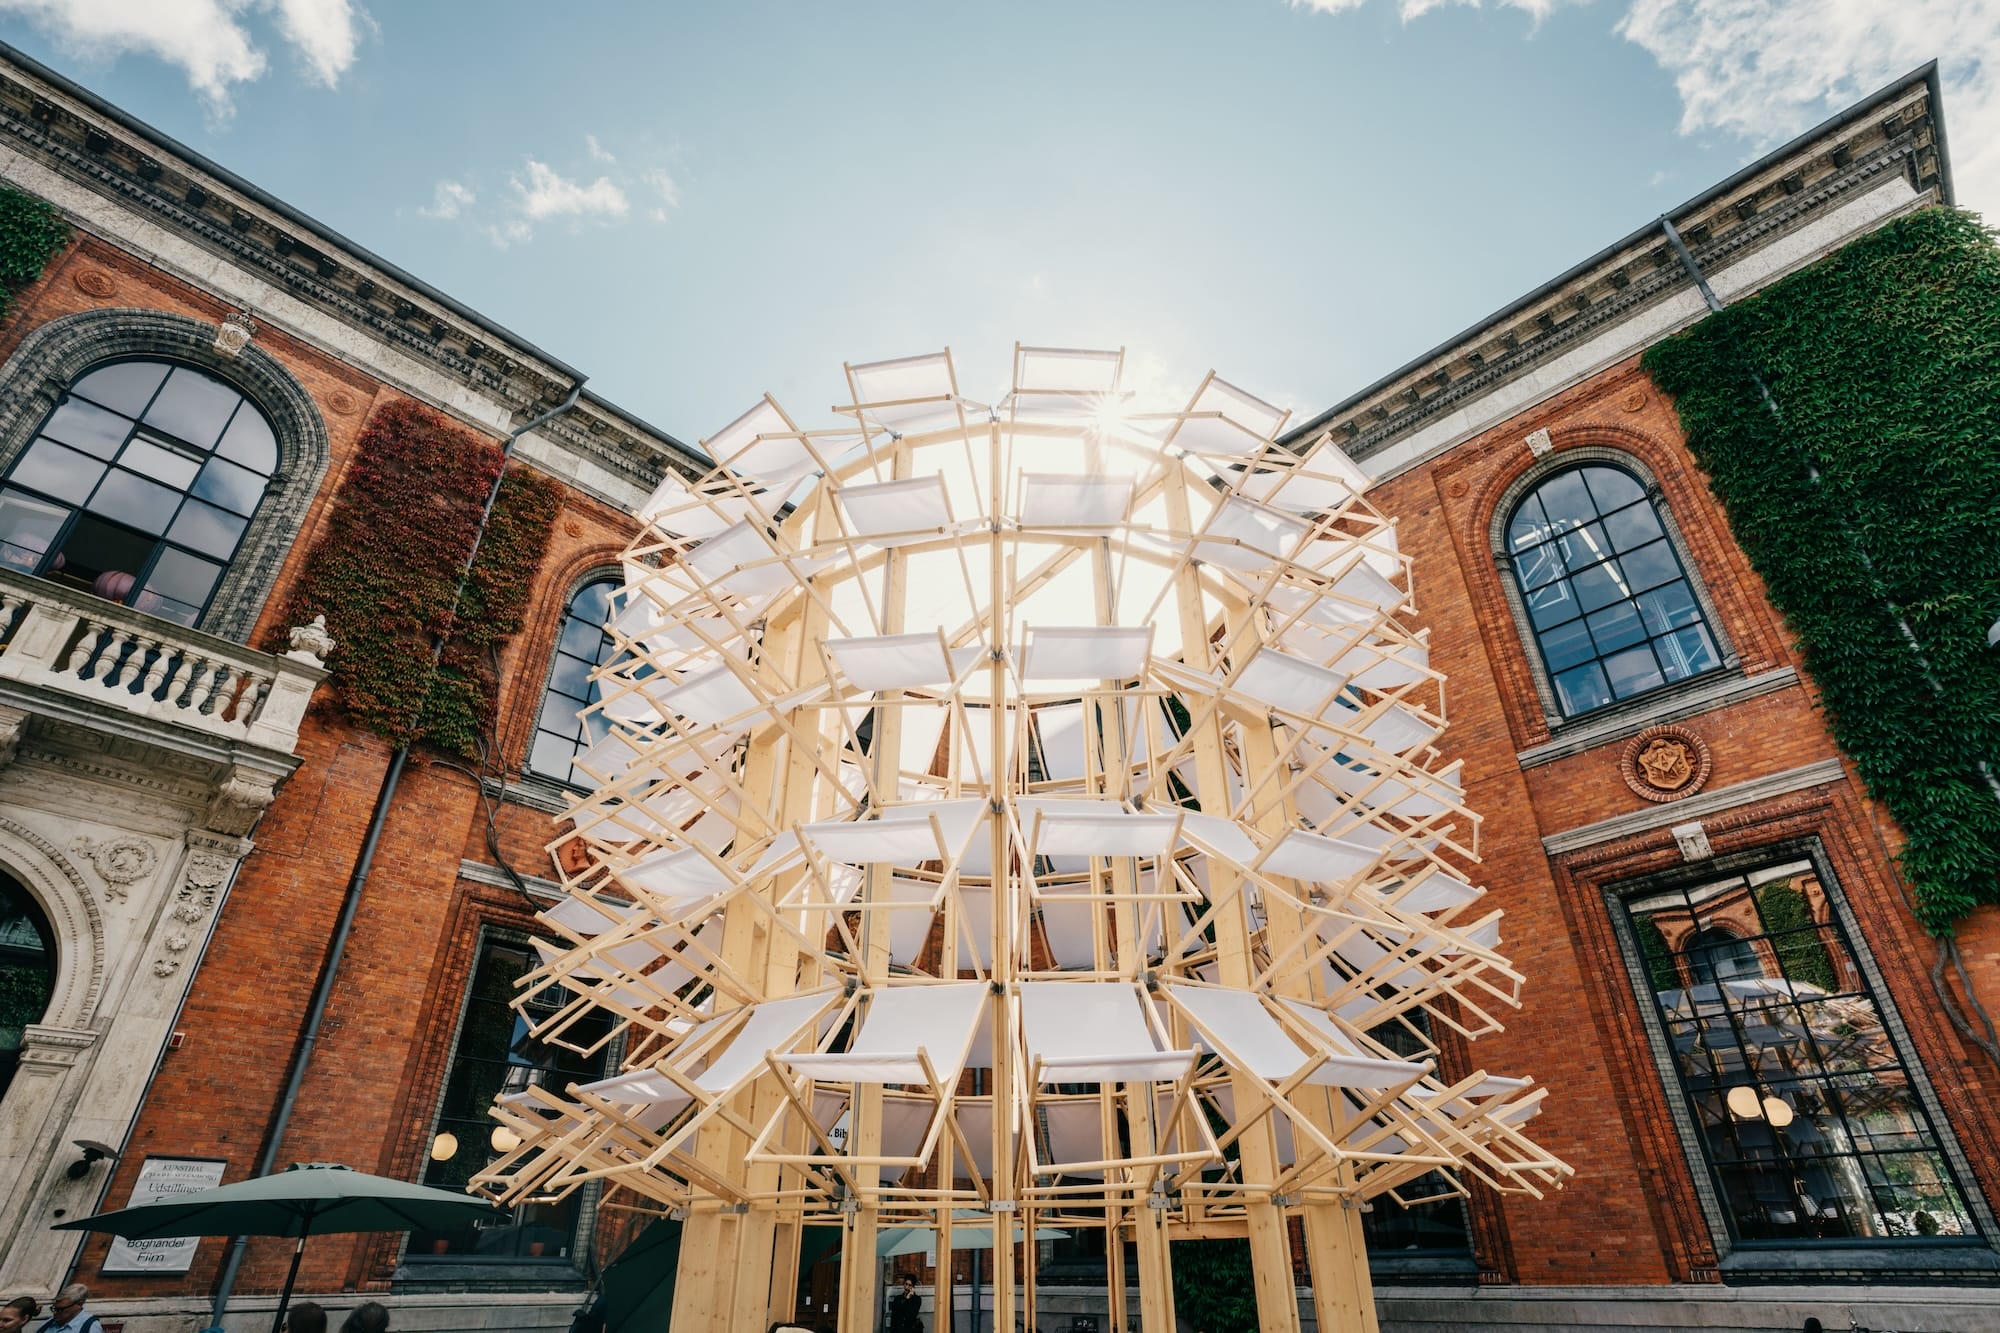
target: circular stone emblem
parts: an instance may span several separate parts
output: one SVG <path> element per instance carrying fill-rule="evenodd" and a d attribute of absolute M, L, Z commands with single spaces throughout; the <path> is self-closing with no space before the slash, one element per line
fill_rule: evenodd
<path fill-rule="evenodd" d="M 99 270 L 91 269 L 82 269 L 73 276 L 72 282 L 79 290 L 90 296 L 101 298 L 109 297 L 115 293 L 116 287 L 114 280 L 107 274 Z"/>
<path fill-rule="evenodd" d="M 1712 763 L 1708 747 L 1692 732 L 1680 726 L 1666 725 L 1647 728 L 1632 739 L 1623 752 L 1620 763 L 1621 775 L 1628 786 L 1643 799 L 1665 803 L 1687 797 L 1702 789 L 1710 774 Z"/>
<path fill-rule="evenodd" d="M 325 404 L 330 411 L 337 415 L 346 416 L 351 415 L 360 410 L 362 403 L 359 397 L 345 389 L 335 389 L 326 397 Z"/>

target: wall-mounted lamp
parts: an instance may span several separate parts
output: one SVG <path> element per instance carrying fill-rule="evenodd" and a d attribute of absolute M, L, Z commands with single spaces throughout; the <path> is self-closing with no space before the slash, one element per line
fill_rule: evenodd
<path fill-rule="evenodd" d="M 66 1171 L 67 1178 L 73 1181 L 82 1179 L 99 1160 L 117 1161 L 120 1153 L 108 1144 L 92 1140 L 75 1140 L 75 1146 L 82 1151 L 80 1158 L 69 1165 Z"/>
<path fill-rule="evenodd" d="M 430 1148 L 430 1157 L 436 1161 L 447 1161 L 455 1156 L 459 1148 L 457 1136 L 449 1131 L 442 1131 L 435 1136 Z"/>

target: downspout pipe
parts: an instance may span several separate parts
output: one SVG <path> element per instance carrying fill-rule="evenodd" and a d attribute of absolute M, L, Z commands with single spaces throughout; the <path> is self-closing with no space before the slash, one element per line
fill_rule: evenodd
<path fill-rule="evenodd" d="M 410 755 L 407 741 L 394 750 L 384 774 L 350 877 L 276 1110 L 252 1174 L 259 1178 L 272 1172 L 323 1027 L 329 1004 L 392 804 Z M 455 620 L 493 513 L 515 445 L 522 436 L 571 410 L 581 399 L 585 377 L 578 376 L 565 400 L 512 431 L 502 444 L 501 465 L 487 494 L 474 537 L 456 583 L 446 625 Z M 234 1237 L 213 1297 L 211 1325 L 219 1329 L 245 1256 L 248 1236 Z M 433 639 L 427 677 L 436 675 L 447 640 L 442 632 Z"/>

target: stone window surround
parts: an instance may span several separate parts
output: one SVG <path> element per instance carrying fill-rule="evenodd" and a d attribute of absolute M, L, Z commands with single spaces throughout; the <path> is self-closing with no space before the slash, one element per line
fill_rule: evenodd
<path fill-rule="evenodd" d="M 1654 1071 L 1725 1281 L 1811 1280 L 1816 1277 L 1873 1274 L 1905 1280 L 1946 1272 L 1971 1275 L 2000 1271 L 2000 1232 L 1923 1064 L 1834 868 L 1833 861 L 1819 835 L 1806 834 L 1600 885 L 1601 899 L 1655 1066 Z M 1747 872 L 1767 865 L 1800 859 L 1811 860 L 1830 906 L 1937 1137 L 1940 1154 L 1946 1161 L 1977 1225 L 1984 1231 L 1983 1243 L 1906 1241 L 1895 1244 L 1827 1242 L 1809 1246 L 1733 1240 L 1699 1129 L 1687 1108 L 1671 1047 L 1643 981 L 1647 974 L 1643 952 L 1623 904 L 1626 899 L 1688 884 Z"/>
<path fill-rule="evenodd" d="M 1556 739 L 1584 724 L 1594 728 L 1636 721 L 1672 704 L 1683 696 L 1712 686 L 1719 678 L 1741 678 L 1741 660 L 1654 469 L 1630 451 L 1592 442 L 1556 447 L 1517 475 L 1501 492 L 1489 516 L 1488 541 L 1502 591 L 1510 611 L 1550 737 Z M 1644 488 L 1722 657 L 1721 668 L 1566 718 L 1558 702 L 1508 549 L 1507 531 L 1516 507 L 1532 490 L 1557 473 L 1592 463 L 1614 466 L 1635 476 Z"/>
<path fill-rule="evenodd" d="M 214 349 L 218 325 L 167 311 L 109 306 L 53 319 L 28 333 L 0 373 L 0 473 L 5 474 L 31 442 L 71 384 L 95 365 L 118 359 L 155 358 L 187 364 L 227 380 L 261 408 L 273 427 L 279 450 L 278 466 L 198 629 L 244 643 L 255 626 L 327 468 L 330 448 L 325 423 L 309 394 L 281 364 L 253 343 L 230 358 Z"/>
<path fill-rule="evenodd" d="M 623 586 L 623 572 L 617 565 L 594 562 L 581 572 L 570 576 L 557 609 L 554 633 L 549 641 L 544 668 L 537 679 L 532 710 L 528 713 L 522 746 L 518 782 L 505 784 L 507 794 L 525 803 L 560 814 L 568 810 L 562 794 L 578 793 L 580 789 L 560 780 L 533 770 L 529 765 L 541 714 L 547 703 L 549 678 L 553 674 L 564 625 L 575 598 L 589 585 L 609 580 L 615 583 L 614 594 Z"/>
<path fill-rule="evenodd" d="M 539 1290 L 583 1289 L 587 1284 L 586 1268 L 575 1260 L 574 1251 L 594 1243 L 602 1181 L 590 1181 L 582 1187 L 571 1265 L 470 1258 L 460 1260 L 424 1258 L 409 1263 L 407 1232 L 394 1240 L 393 1290 L 412 1291 L 441 1287 L 451 1290 L 515 1290 L 527 1287 Z M 440 1067 L 440 1077 L 425 1124 L 416 1169 L 419 1181 L 429 1164 L 429 1145 L 436 1134 L 450 1077 L 470 1008 L 470 983 L 488 944 L 497 942 L 527 947 L 532 933 L 499 920 L 483 919 L 473 926 L 474 940 L 445 1049 L 449 1054 Z M 606 1069 L 621 1068 L 626 1039 L 621 1033 L 603 1051 Z"/>

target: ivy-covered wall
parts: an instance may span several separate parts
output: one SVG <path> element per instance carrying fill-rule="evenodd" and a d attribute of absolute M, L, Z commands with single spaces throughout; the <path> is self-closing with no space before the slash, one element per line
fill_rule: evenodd
<path fill-rule="evenodd" d="M 457 617 L 451 617 L 451 598 L 501 458 L 499 446 L 455 426 L 437 412 L 407 400 L 378 408 L 366 425 L 321 537 L 312 550 L 281 624 L 298 624 L 323 613 L 339 647 L 332 661 L 332 697 L 354 723 L 398 743 L 423 741 L 459 755 L 475 755 L 496 704 L 498 651 L 519 630 L 563 495 L 558 483 L 522 467 L 508 469 Z M 429 664 L 435 635 L 449 635 L 434 679 Z"/>
<path fill-rule="evenodd" d="M 70 231 L 52 206 L 37 197 L 12 188 L 0 187 L 0 317 L 7 315 L 18 292 L 41 275 L 51 258 L 69 241 Z"/>
<path fill-rule="evenodd" d="M 1987 628 L 2000 616 L 2000 245 L 1970 214 L 1935 207 L 1904 217 L 1647 352 L 1645 368 L 1674 400 L 1690 447 L 1725 507 L 1733 533 L 1788 622 L 1839 743 L 1907 836 L 1901 860 L 1925 927 L 1942 936 L 1978 904 L 2000 903 L 2000 802 L 1979 769 L 1982 762 L 2000 767 L 2000 652 L 1986 647 Z M 1913 648 L 1896 621 L 1900 611 L 1916 641 Z"/>

